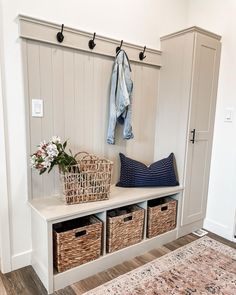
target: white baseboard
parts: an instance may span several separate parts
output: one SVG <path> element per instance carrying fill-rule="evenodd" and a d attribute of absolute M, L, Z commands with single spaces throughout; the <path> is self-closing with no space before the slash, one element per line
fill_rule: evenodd
<path fill-rule="evenodd" d="M 26 266 L 31 265 L 31 258 L 32 250 L 29 250 L 12 256 L 12 271 Z"/>
<path fill-rule="evenodd" d="M 209 231 L 214 233 L 228 240 L 233 241 L 233 234 L 231 228 L 228 227 L 213 220 L 209 219 L 206 218 L 204 222 L 204 228 Z"/>

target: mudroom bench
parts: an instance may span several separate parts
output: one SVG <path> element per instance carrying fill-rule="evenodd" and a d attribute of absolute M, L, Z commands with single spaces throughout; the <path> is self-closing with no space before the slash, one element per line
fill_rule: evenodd
<path fill-rule="evenodd" d="M 29 201 L 31 207 L 32 223 L 32 265 L 34 269 L 43 283 L 49 294 L 73 283 L 97 273 L 152 249 L 174 240 L 179 237 L 178 229 L 180 226 L 180 216 L 182 204 L 182 195 L 183 187 L 179 186 L 173 187 L 145 188 L 119 188 L 112 185 L 110 199 L 108 200 L 74 205 L 67 205 L 61 197 L 40 198 Z M 62 272 L 57 272 L 53 264 L 53 225 L 63 222 L 90 215 L 94 215 L 103 223 L 101 256 L 94 260 L 67 270 Z M 106 252 L 106 242 L 107 238 L 106 234 L 107 212 L 112 209 L 121 208 L 130 205 L 136 205 L 144 209 L 144 228 L 142 241 L 138 243 L 116 251 L 111 253 Z M 176 227 L 172 230 L 152 238 L 147 238 L 147 207 L 150 200 L 162 198 L 169 196 L 178 201 L 176 223 Z"/>

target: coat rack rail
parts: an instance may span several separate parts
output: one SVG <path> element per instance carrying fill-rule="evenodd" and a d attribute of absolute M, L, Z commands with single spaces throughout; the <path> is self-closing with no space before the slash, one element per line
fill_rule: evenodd
<path fill-rule="evenodd" d="M 82 31 L 77 29 L 71 28 L 64 26 L 63 31 L 64 38 L 62 43 L 58 43 L 58 41 L 56 37 L 59 31 L 61 31 L 62 25 L 53 23 L 23 15 L 19 15 L 18 20 L 19 18 L 20 37 L 22 38 L 60 46 L 83 51 L 101 55 L 109 57 L 115 57 L 116 53 L 115 48 L 121 45 L 121 41 L 106 37 L 101 36 L 96 34 L 96 47 L 91 51 L 88 45 L 89 40 L 93 39 L 95 33 L 90 33 Z M 143 64 L 145 64 L 157 67 L 161 67 L 161 51 L 153 49 L 147 48 L 145 52 L 146 56 L 145 60 L 140 61 L 139 56 L 140 51 L 143 51 L 143 47 L 141 46 L 125 42 L 123 42 L 122 47 L 127 53 L 131 61 Z"/>

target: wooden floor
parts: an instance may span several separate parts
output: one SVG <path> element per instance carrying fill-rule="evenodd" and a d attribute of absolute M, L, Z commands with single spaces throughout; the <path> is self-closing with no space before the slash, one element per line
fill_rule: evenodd
<path fill-rule="evenodd" d="M 193 241 L 197 239 L 197 237 L 191 234 L 188 235 L 159 248 L 150 251 L 140 256 L 109 269 L 96 275 L 81 281 L 54 293 L 56 295 L 74 295 L 81 294 L 125 273 L 134 269 L 163 255 L 172 251 Z M 4 275 L 0 273 L 0 295 L 46 295 L 47 293 L 45 289 L 35 273 L 31 266 L 29 266 L 18 270 Z M 220 237 L 213 234 L 209 234 L 210 237 L 215 239 L 236 249 L 236 244 L 228 241 Z"/>

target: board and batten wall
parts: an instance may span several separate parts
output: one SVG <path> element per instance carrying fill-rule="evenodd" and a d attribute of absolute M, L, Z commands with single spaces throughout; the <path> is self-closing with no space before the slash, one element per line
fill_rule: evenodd
<path fill-rule="evenodd" d="M 22 67 L 21 46 L 19 39 L 19 23 L 16 16 L 23 14 L 60 23 L 91 32 L 108 36 L 140 45 L 160 49 L 160 36 L 179 30 L 186 27 L 187 9 L 187 0 L 148 0 L 145 6 L 141 0 L 125 1 L 121 0 L 118 6 L 116 1 L 103 0 L 99 1 L 63 0 L 59 1 L 53 0 L 41 0 L 39 5 L 35 5 L 35 1 L 27 0 L 10 1 L 6 0 L 0 0 L 0 11 L 2 11 L 1 23 L 3 24 L 0 42 L 3 48 L 2 58 L 5 64 L 3 71 L 4 85 L 6 92 L 4 96 L 4 101 L 6 105 L 5 120 L 7 130 L 6 135 L 7 147 L 9 154 L 7 158 L 9 175 L 9 191 L 6 198 L 9 203 L 10 219 L 10 236 L 11 244 L 9 248 L 13 270 L 22 267 L 30 263 L 31 245 L 31 221 L 30 211 L 27 201 L 28 197 L 27 168 L 29 164 L 29 153 L 26 149 L 26 133 L 25 120 L 26 114 L 24 109 L 25 103 L 25 98 Z M 0 207 L 3 203 L 0 199 Z"/>
<path fill-rule="evenodd" d="M 117 125 L 115 145 L 106 144 L 106 137 L 109 114 L 109 104 L 110 82 L 114 58 L 36 41 L 24 40 L 23 45 L 26 90 L 28 98 L 29 134 L 30 154 L 35 151 L 40 141 L 49 139 L 54 135 L 58 135 L 64 140 L 68 140 L 68 147 L 75 153 L 79 151 L 86 151 L 114 161 L 113 183 L 117 182 L 120 168 L 119 157 L 119 152 L 148 164 L 152 163 L 154 156 L 155 130 L 159 73 L 159 67 L 143 64 L 136 62 L 131 62 L 132 74 L 132 79 L 134 83 L 132 125 L 135 139 L 127 140 L 122 139 L 123 125 Z M 60 183 L 57 168 L 51 174 L 46 173 L 41 176 L 34 170 L 30 171 L 31 176 L 31 186 L 32 198 L 46 197 L 60 194 Z M 44 114 L 42 118 L 32 117 L 31 110 L 32 99 L 42 99 L 44 104 Z"/>

